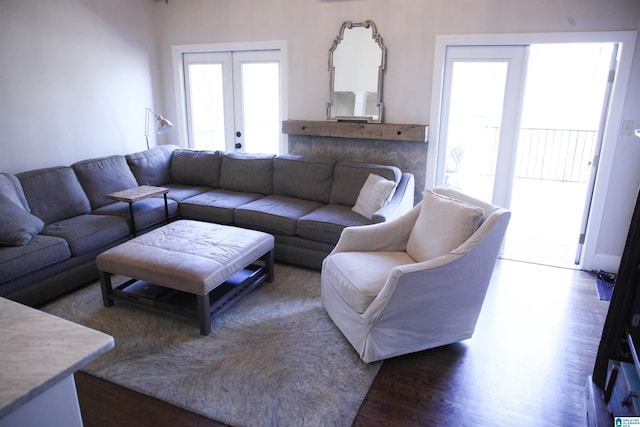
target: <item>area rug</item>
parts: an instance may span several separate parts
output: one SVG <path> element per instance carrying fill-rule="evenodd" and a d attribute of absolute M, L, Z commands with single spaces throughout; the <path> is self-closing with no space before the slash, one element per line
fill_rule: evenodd
<path fill-rule="evenodd" d="M 99 283 L 95 283 L 46 306 L 42 310 L 111 335 L 115 338 L 115 348 L 82 369 L 87 373 L 173 404 L 215 420 L 236 426 L 350 426 L 382 362 L 364 364 L 327 315 L 320 301 L 320 276 L 318 272 L 277 264 L 275 282 L 263 284 L 225 313 L 212 321 L 212 333 L 205 337 L 200 335 L 197 323 L 179 319 L 120 304 L 110 308 L 103 307 Z"/>

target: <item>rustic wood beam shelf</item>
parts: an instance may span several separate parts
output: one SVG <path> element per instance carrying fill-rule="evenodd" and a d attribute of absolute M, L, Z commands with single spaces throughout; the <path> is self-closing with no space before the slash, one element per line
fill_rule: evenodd
<path fill-rule="evenodd" d="M 428 126 L 424 125 L 351 122 L 316 121 L 298 120 L 288 120 L 282 122 L 282 132 L 286 134 L 298 135 L 349 138 L 369 139 L 416 142 L 426 142 L 428 134 Z"/>

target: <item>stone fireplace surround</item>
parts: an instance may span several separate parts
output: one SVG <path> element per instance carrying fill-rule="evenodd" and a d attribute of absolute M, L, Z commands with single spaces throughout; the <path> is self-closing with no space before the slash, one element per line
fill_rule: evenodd
<path fill-rule="evenodd" d="M 392 165 L 398 167 L 403 171 L 413 173 L 415 180 L 415 205 L 421 200 L 426 181 L 427 145 L 427 125 L 417 125 L 369 124 L 362 123 L 306 121 L 291 120 L 283 122 L 283 132 L 289 135 L 289 154 L 308 155 L 328 157 L 343 160 Z"/>

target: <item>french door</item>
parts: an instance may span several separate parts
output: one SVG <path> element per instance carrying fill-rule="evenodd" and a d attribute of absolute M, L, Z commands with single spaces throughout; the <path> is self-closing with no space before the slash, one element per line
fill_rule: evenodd
<path fill-rule="evenodd" d="M 440 136 L 441 143 L 437 160 L 437 184 L 456 187 L 472 196 L 506 207 L 510 206 L 511 186 L 516 154 L 515 144 L 508 143 L 517 139 L 522 108 L 522 100 L 528 46 L 483 46 L 479 47 L 452 47 L 447 49 L 446 55 Z"/>
<path fill-rule="evenodd" d="M 280 154 L 282 148 L 280 126 L 282 118 L 282 93 L 281 52 L 277 50 L 263 50 L 257 51 L 245 50 L 243 51 L 203 52 L 184 53 L 182 57 L 185 95 L 184 99 L 188 146 L 194 149 L 231 151 Z"/>
<path fill-rule="evenodd" d="M 455 187 L 466 193 L 512 210 L 512 217 L 503 248 L 503 257 L 566 267 L 579 263 L 591 202 L 592 193 L 609 99 L 610 87 L 609 75 L 616 62 L 617 48 L 615 43 L 559 43 L 515 46 L 450 46 L 446 48 L 437 154 L 435 184 Z"/>

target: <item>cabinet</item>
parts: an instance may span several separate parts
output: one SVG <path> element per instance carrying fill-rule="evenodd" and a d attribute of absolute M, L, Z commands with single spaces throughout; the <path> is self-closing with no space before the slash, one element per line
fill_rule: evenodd
<path fill-rule="evenodd" d="M 640 288 L 640 197 L 637 197 L 636 203 L 619 268 L 615 286 L 602 334 L 594 367 L 592 380 L 596 390 L 592 397 L 596 399 L 600 398 L 607 404 L 613 397 L 614 390 L 616 392 L 615 399 L 625 401 L 626 395 L 621 398 L 618 394 L 623 393 L 624 382 L 631 383 L 639 377 L 640 369 Z M 638 416 L 637 409 L 633 409 L 632 401 L 627 401 L 623 409 L 617 407 L 618 403 L 614 402 L 608 405 L 616 411 L 630 411 L 629 415 Z M 610 382 L 611 375 L 620 376 L 622 373 L 622 382 L 617 381 Z"/>

